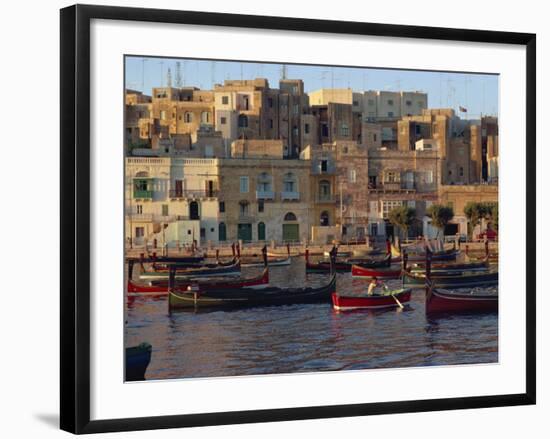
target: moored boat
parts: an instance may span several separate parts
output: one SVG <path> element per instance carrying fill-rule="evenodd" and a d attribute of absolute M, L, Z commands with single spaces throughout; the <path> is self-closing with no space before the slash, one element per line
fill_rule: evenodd
<path fill-rule="evenodd" d="M 498 271 L 484 272 L 454 271 L 442 271 L 431 273 L 431 281 L 437 286 L 443 288 L 458 288 L 471 287 L 492 286 L 498 284 Z M 403 272 L 403 287 L 417 287 L 425 285 L 426 281 L 426 273 L 416 273 L 405 270 Z"/>
<path fill-rule="evenodd" d="M 145 373 L 151 359 L 152 347 L 150 343 L 141 343 L 140 345 L 126 348 L 125 351 L 125 381 L 136 381 L 145 380 Z"/>
<path fill-rule="evenodd" d="M 429 251 L 426 258 L 426 274 L 425 278 L 426 298 L 425 303 L 427 313 L 449 313 L 472 312 L 493 312 L 498 311 L 498 291 L 495 293 L 490 293 L 474 288 L 469 293 L 450 291 L 436 287 L 431 272 L 431 256 Z"/>
<path fill-rule="evenodd" d="M 176 278 L 188 278 L 207 277 L 224 275 L 222 276 L 239 276 L 241 272 L 240 262 L 237 259 L 237 262 L 231 265 L 227 266 L 204 267 L 196 268 L 186 268 L 188 267 L 181 268 L 177 266 L 168 267 L 170 271 L 145 271 L 139 274 L 140 279 L 145 280 L 168 279 L 171 270 L 174 270 Z"/>
<path fill-rule="evenodd" d="M 376 268 L 368 267 L 364 267 L 357 265 L 352 265 L 352 277 L 373 278 L 392 279 L 396 279 L 400 277 L 402 271 L 401 266 L 395 266 Z"/>
<path fill-rule="evenodd" d="M 337 272 L 346 273 L 351 272 L 353 264 L 363 267 L 369 267 L 373 268 L 378 267 L 390 267 L 390 260 L 391 256 L 389 254 L 382 259 L 373 259 L 355 258 L 342 261 L 336 260 L 333 264 L 332 268 Z M 306 271 L 309 273 L 328 273 L 331 269 L 331 262 L 323 260 L 316 262 L 311 262 L 309 259 L 309 251 L 306 247 L 305 253 L 306 265 Z M 337 254 L 338 254 L 335 246 L 334 248 Z"/>
<path fill-rule="evenodd" d="M 401 309 L 403 303 L 409 302 L 411 297 L 411 289 L 400 289 L 381 294 L 365 295 L 361 296 L 343 295 L 336 293 L 332 293 L 332 298 L 333 308 L 337 310 L 370 309 L 379 309 L 400 307 Z"/>

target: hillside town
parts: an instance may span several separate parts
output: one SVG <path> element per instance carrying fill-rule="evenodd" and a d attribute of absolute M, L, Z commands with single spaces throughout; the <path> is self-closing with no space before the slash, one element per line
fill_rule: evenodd
<path fill-rule="evenodd" d="M 379 241 L 394 237 L 433 237 L 440 233 L 429 214 L 430 206 L 441 205 L 452 208 L 453 216 L 441 232 L 452 239 L 473 239 L 487 233 L 490 223 L 472 220 L 466 213 L 469 203 L 498 203 L 498 119 L 493 116 L 462 118 L 452 108 L 429 108 L 427 93 L 417 91 L 355 90 L 348 88 L 325 88 L 305 93 L 304 80 L 283 78 L 275 86 L 263 78 L 227 80 L 209 90 L 192 87 L 154 87 L 149 95 L 131 88 L 125 91 L 125 226 L 127 247 L 199 245 L 220 245 L 237 241 L 248 242 L 319 244 Z M 390 220 L 390 211 L 404 206 L 414 209 L 414 218 L 405 233 Z"/>

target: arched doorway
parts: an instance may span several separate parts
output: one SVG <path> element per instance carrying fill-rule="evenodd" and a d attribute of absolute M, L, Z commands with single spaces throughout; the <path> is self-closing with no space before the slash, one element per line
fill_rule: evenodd
<path fill-rule="evenodd" d="M 257 228 L 258 226 L 258 240 L 260 241 L 264 241 L 266 238 L 266 228 L 265 223 L 261 222 L 259 222 Z"/>
<path fill-rule="evenodd" d="M 196 220 L 200 219 L 199 205 L 197 201 L 191 201 L 189 205 L 189 218 L 192 220 Z"/>
<path fill-rule="evenodd" d="M 299 224 L 297 223 L 297 219 L 296 215 L 292 212 L 285 213 L 284 219 L 285 223 L 282 225 L 282 229 L 283 241 L 289 242 L 290 241 L 295 242 L 299 241 Z"/>

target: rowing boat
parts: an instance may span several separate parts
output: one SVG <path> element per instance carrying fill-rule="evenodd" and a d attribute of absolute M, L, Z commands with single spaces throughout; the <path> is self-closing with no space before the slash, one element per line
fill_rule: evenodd
<path fill-rule="evenodd" d="M 241 272 L 240 262 L 237 259 L 237 262 L 229 266 L 202 267 L 198 268 L 182 268 L 175 266 L 169 267 L 169 271 L 145 271 L 140 274 L 140 279 L 145 280 L 168 279 L 171 270 L 174 270 L 176 278 L 188 278 L 207 277 L 224 275 L 222 276 L 239 276 Z"/>
<path fill-rule="evenodd" d="M 382 294 L 378 294 L 363 296 L 341 295 L 337 293 L 332 293 L 332 298 L 333 308 L 337 310 L 370 309 L 380 309 L 400 307 L 400 304 L 409 302 L 411 297 L 411 289 L 399 289 Z"/>
<path fill-rule="evenodd" d="M 396 279 L 400 277 L 402 271 L 401 266 L 394 266 L 378 268 L 364 267 L 357 265 L 352 265 L 352 277 L 373 278 Z"/>

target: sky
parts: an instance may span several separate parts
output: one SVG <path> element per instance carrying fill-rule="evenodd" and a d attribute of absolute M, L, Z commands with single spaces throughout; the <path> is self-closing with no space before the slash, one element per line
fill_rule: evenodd
<path fill-rule="evenodd" d="M 420 91 L 428 93 L 428 108 L 454 108 L 460 117 L 474 119 L 484 115 L 498 115 L 498 75 L 490 74 L 400 70 L 377 68 L 299 65 L 286 64 L 286 75 L 287 79 L 303 79 L 306 93 L 323 88 L 351 88 L 355 91 L 371 90 L 404 91 Z M 283 70 L 281 64 L 165 58 L 126 56 L 125 87 L 141 91 L 150 95 L 153 87 L 167 86 L 167 72 L 171 71 L 172 85 L 176 87 L 176 63 L 180 61 L 181 82 L 182 86 L 193 86 L 203 89 L 212 89 L 214 83 L 222 83 L 226 79 L 240 79 L 267 78 L 272 88 L 277 88 Z M 459 107 L 467 108 L 467 113 L 459 112 Z"/>

